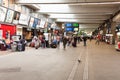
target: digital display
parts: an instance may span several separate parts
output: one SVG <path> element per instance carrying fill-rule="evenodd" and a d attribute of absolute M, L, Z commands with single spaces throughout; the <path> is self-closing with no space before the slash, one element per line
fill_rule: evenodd
<path fill-rule="evenodd" d="M 14 15 L 14 11 L 13 10 L 9 10 L 8 9 L 7 14 L 5 22 L 12 23 L 13 17 Z"/>
<path fill-rule="evenodd" d="M 0 21 L 3 22 L 4 22 L 7 10 L 8 9 L 0 6 Z"/>
<path fill-rule="evenodd" d="M 67 26 L 66 31 L 73 31 L 73 28 L 72 27 L 68 27 Z"/>
<path fill-rule="evenodd" d="M 77 23 L 73 23 L 73 27 L 79 27 L 79 24 Z"/>
<path fill-rule="evenodd" d="M 64 26 L 68 27 L 72 27 L 72 23 L 66 23 L 66 25 Z"/>
<path fill-rule="evenodd" d="M 78 31 L 79 29 L 78 28 L 74 28 L 74 31 Z"/>

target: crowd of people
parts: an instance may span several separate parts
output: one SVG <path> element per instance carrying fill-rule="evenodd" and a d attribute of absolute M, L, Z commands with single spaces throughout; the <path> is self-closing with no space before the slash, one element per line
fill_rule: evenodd
<path fill-rule="evenodd" d="M 45 35 L 40 35 L 38 36 L 34 36 L 29 46 L 31 47 L 35 47 L 37 50 L 39 47 L 44 48 L 59 48 L 60 46 L 61 41 L 63 44 L 63 49 L 66 49 L 66 46 L 70 46 L 77 47 L 77 43 L 78 45 L 82 40 L 84 42 L 84 46 L 86 46 L 87 37 L 85 36 L 83 37 L 75 35 L 67 36 L 63 36 L 57 35 L 53 37 L 50 36 L 49 38 L 49 34 L 47 38 Z"/>

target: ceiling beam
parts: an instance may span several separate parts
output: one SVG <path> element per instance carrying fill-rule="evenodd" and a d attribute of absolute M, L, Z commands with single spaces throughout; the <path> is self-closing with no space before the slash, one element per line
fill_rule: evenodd
<path fill-rule="evenodd" d="M 105 1 L 101 0 L 101 1 L 99 0 L 97 1 L 98 0 L 94 1 L 90 0 L 92 1 L 88 0 L 90 1 L 84 0 L 46 0 L 48 1 L 44 0 L 28 0 L 30 1 L 26 0 L 16 0 L 15 3 L 20 4 L 71 4 L 84 5 L 92 5 L 105 4 L 120 4 L 120 1 L 118 0 L 103 0 Z"/>

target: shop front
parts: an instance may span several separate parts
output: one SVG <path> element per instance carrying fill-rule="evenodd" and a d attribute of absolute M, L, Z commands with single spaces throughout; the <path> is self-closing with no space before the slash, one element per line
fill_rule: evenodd
<path fill-rule="evenodd" d="M 106 43 L 111 44 L 113 43 L 113 34 L 106 34 L 106 38 L 105 39 Z"/>
<path fill-rule="evenodd" d="M 14 25 L 2 24 L 0 24 L 0 39 L 4 39 L 2 38 L 7 39 L 9 39 L 10 40 L 12 36 L 12 35 L 16 35 L 16 26 Z"/>
<path fill-rule="evenodd" d="M 116 28 L 116 35 L 115 44 L 115 48 L 116 50 L 120 50 L 120 26 L 119 24 Z"/>

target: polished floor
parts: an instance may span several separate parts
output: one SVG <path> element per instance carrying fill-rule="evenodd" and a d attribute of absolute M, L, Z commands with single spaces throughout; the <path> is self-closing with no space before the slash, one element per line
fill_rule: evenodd
<path fill-rule="evenodd" d="M 87 45 L 88 46 L 84 47 L 82 41 L 80 44 L 79 43 L 77 48 L 69 47 L 68 46 L 66 50 L 65 51 L 62 47 L 54 49 L 49 48 L 47 49 L 40 48 L 36 50 L 37 49 L 31 48 L 26 48 L 28 49 L 24 52 L 22 52 L 0 51 L 0 80 L 120 80 L 120 52 L 116 51 L 113 45 L 109 45 L 104 43 L 100 43 L 100 45 L 95 44 L 95 42 L 94 40 L 90 42 L 88 39 L 87 43 Z"/>

